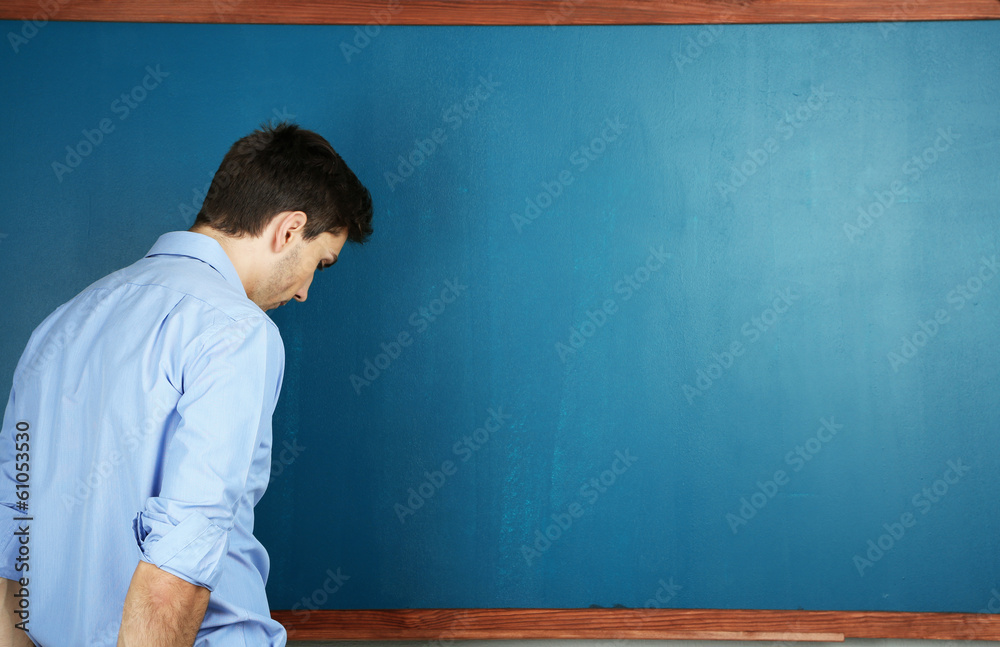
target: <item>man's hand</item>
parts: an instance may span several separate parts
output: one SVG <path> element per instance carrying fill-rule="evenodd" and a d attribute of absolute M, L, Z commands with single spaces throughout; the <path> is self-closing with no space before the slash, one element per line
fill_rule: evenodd
<path fill-rule="evenodd" d="M 3 607 L 0 611 L 0 647 L 32 647 L 33 643 L 27 636 L 26 632 L 14 626 L 22 620 L 14 613 L 18 608 L 18 602 L 14 595 L 18 590 L 19 586 L 18 582 L 0 578 L 0 583 Z M 28 626 L 30 627 L 30 618 Z"/>
<path fill-rule="evenodd" d="M 145 561 L 140 561 L 133 575 L 124 605 L 122 624 L 118 639 L 118 647 L 191 647 L 203 620 L 210 596 L 210 590 L 192 584 Z"/>

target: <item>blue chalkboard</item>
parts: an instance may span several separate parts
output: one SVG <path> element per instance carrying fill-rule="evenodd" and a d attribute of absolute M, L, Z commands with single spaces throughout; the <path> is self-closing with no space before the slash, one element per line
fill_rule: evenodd
<path fill-rule="evenodd" d="M 335 270 L 318 275 L 307 302 L 273 312 L 288 354 L 276 419 L 272 484 L 258 508 L 256 533 L 272 556 L 268 592 L 272 609 L 598 606 L 929 611 L 978 611 L 997 607 L 1000 468 L 1000 279 L 997 274 L 1000 191 L 1000 23 L 966 23 L 512 28 L 234 26 L 49 23 L 1 54 L 3 128 L 0 132 L 1 371 L 6 385 L 31 330 L 53 309 L 96 279 L 143 256 L 161 232 L 188 228 L 227 146 L 266 119 L 290 119 L 325 135 L 372 191 L 376 213 L 371 243 L 346 249 Z"/>

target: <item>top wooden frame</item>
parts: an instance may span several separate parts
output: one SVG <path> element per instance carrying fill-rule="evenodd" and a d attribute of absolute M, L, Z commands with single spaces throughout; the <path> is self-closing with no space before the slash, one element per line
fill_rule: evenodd
<path fill-rule="evenodd" d="M 550 0 L 303 0 L 293 3 L 275 3 L 262 0 L 152 0 L 141 2 L 98 0 L 8 0 L 0 6 L 0 19 L 29 20 L 192 23 L 294 24 L 493 25 L 578 25 L 855 22 L 1000 19 L 1000 0 Z"/>

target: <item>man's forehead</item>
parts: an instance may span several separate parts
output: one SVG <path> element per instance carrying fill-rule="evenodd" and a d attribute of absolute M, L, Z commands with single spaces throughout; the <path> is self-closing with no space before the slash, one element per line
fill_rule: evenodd
<path fill-rule="evenodd" d="M 347 238 L 346 230 L 339 235 L 335 235 L 330 232 L 324 232 L 317 237 L 316 242 L 325 253 L 334 254 L 338 254 L 346 242 Z"/>

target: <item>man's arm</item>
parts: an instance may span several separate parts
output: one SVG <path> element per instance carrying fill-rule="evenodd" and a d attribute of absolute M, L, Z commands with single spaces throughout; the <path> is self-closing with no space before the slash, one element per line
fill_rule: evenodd
<path fill-rule="evenodd" d="M 235 524 L 237 508 L 245 494 L 250 479 L 266 478 L 266 467 L 262 474 L 250 474 L 263 416 L 272 414 L 276 397 L 276 376 L 281 375 L 282 347 L 271 338 L 273 325 L 264 316 L 216 324 L 202 333 L 195 345 L 197 352 L 185 359 L 181 394 L 176 405 L 177 423 L 162 451 L 158 471 L 164 476 L 155 495 L 147 498 L 131 525 L 141 558 L 126 596 L 119 647 L 191 646 L 204 619 L 210 595 L 221 580 L 231 532 Z M 143 621 L 152 623 L 147 633 Z"/>
<path fill-rule="evenodd" d="M 0 578 L 0 594 L 3 600 L 3 606 L 0 612 L 0 647 L 32 647 L 33 643 L 27 636 L 26 632 L 14 626 L 22 620 L 14 613 L 17 609 L 17 601 L 13 594 L 18 590 L 19 584 L 4 578 Z"/>
<path fill-rule="evenodd" d="M 140 561 L 133 575 L 124 604 L 122 624 L 117 643 L 119 647 L 191 647 L 203 620 L 211 593 L 207 588 L 194 585 L 145 561 Z"/>

